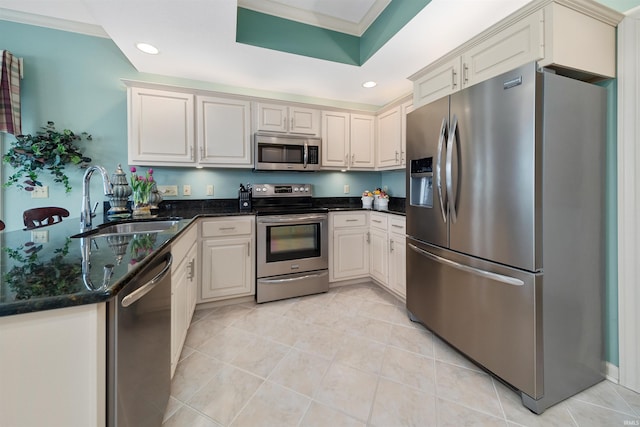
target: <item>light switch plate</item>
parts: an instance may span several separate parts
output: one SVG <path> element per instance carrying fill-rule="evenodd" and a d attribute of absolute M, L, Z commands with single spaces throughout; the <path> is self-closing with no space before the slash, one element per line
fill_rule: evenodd
<path fill-rule="evenodd" d="M 214 194 L 214 186 L 211 184 L 210 184 L 206 186 L 206 195 L 209 196 L 213 196 Z"/>
<path fill-rule="evenodd" d="M 350 191 L 350 187 L 347 183 L 347 185 L 344 185 L 344 194 L 348 194 Z"/>
<path fill-rule="evenodd" d="M 34 243 L 46 243 L 49 241 L 49 237 L 48 230 L 40 230 L 36 231 L 31 231 L 31 241 Z"/>
<path fill-rule="evenodd" d="M 31 198 L 48 198 L 49 196 L 48 190 L 48 186 L 35 186 L 33 190 L 32 192 L 31 190 Z"/>
<path fill-rule="evenodd" d="M 191 186 L 189 185 L 183 185 L 183 195 L 186 196 L 190 196 L 191 194 Z"/>

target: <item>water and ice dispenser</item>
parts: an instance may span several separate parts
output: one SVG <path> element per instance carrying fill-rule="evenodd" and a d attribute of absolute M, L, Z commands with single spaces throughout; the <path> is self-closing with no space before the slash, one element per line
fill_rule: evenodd
<path fill-rule="evenodd" d="M 410 160 L 410 205 L 415 206 L 430 208 L 433 208 L 433 171 L 432 167 L 433 161 L 432 157 Z"/>

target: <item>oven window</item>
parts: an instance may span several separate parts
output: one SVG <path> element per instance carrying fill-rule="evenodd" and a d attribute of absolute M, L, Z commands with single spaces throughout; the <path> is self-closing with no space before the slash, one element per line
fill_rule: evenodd
<path fill-rule="evenodd" d="M 319 257 L 321 254 L 320 231 L 320 223 L 313 223 L 311 224 L 287 225 L 268 226 L 266 230 L 267 234 L 267 251 L 266 262 L 274 262 L 300 259 L 304 258 Z"/>

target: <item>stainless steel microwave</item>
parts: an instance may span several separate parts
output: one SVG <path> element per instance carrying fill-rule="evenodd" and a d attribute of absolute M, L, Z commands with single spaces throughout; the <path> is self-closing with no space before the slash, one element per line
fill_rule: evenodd
<path fill-rule="evenodd" d="M 255 138 L 254 153 L 254 170 L 294 171 L 316 171 L 320 169 L 321 149 L 321 139 L 316 137 L 312 137 L 263 133 L 257 132 L 254 137 Z"/>

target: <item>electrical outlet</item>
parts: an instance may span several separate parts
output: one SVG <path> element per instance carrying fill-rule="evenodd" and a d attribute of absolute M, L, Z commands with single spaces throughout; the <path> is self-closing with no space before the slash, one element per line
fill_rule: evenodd
<path fill-rule="evenodd" d="M 344 194 L 349 194 L 350 190 L 350 186 L 347 184 L 345 185 L 344 186 Z"/>
<path fill-rule="evenodd" d="M 48 190 L 48 186 L 35 186 L 33 190 L 32 192 L 31 190 L 31 198 L 48 198 L 49 196 Z"/>
<path fill-rule="evenodd" d="M 177 185 L 158 185 L 157 187 L 162 196 L 177 196 L 178 194 L 178 189 Z"/>
<path fill-rule="evenodd" d="M 46 243 L 49 241 L 49 237 L 48 230 L 40 230 L 36 231 L 31 231 L 31 241 L 34 243 Z"/>
<path fill-rule="evenodd" d="M 209 196 L 213 196 L 214 194 L 214 186 L 210 184 L 206 186 L 206 195 Z"/>
<path fill-rule="evenodd" d="M 186 184 L 184 185 L 183 186 L 183 195 L 186 196 L 190 196 L 191 194 L 191 186 Z"/>

